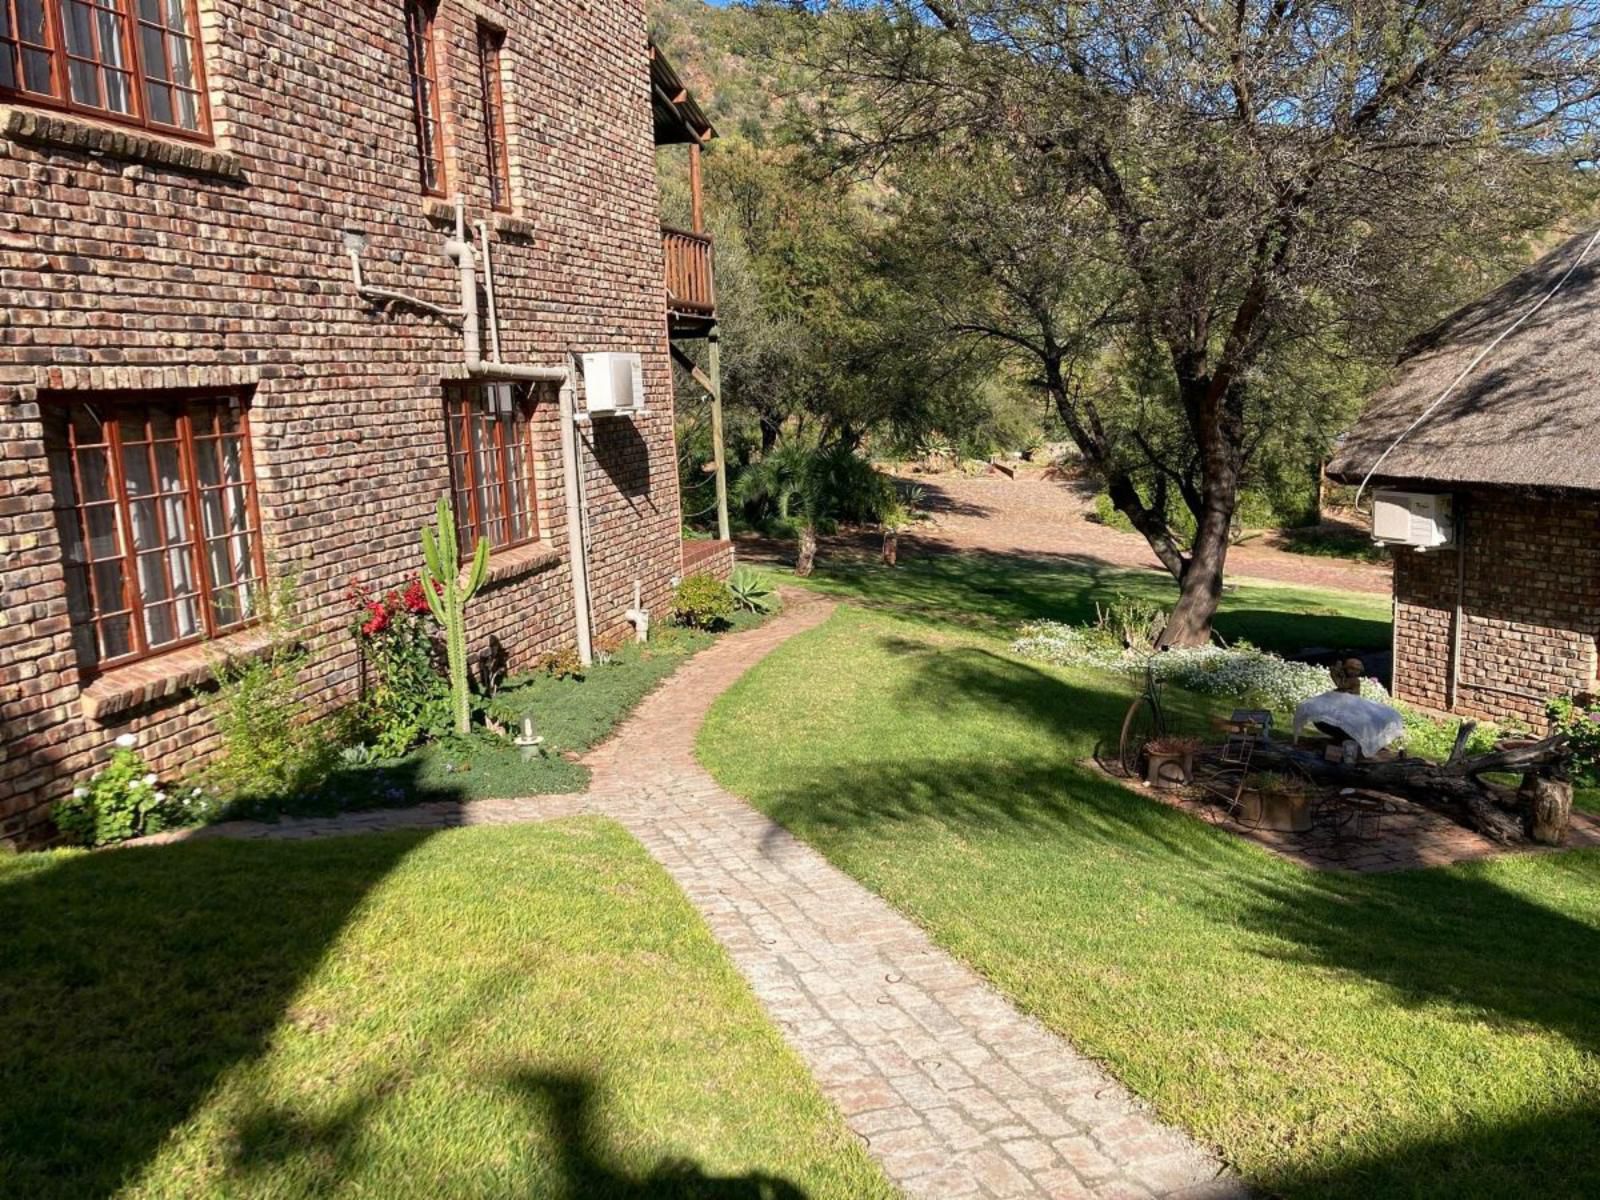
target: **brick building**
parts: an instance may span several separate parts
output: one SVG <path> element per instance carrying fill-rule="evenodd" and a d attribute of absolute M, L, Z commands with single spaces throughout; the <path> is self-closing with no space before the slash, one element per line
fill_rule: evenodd
<path fill-rule="evenodd" d="M 475 649 L 515 667 L 550 649 L 622 638 L 636 588 L 658 613 L 682 567 L 664 253 L 655 174 L 656 140 L 702 142 L 713 131 L 648 47 L 642 0 L 370 0 L 189 0 L 172 4 L 14 0 L 0 6 L 0 292 L 0 840 L 46 837 L 48 804 L 102 762 L 117 735 L 131 730 L 157 770 L 190 770 L 213 747 L 196 694 L 216 656 L 260 653 L 255 594 L 262 579 L 293 577 L 317 652 L 307 691 L 325 709 L 355 695 L 361 667 L 347 630 L 351 581 L 384 590 L 416 577 L 420 531 L 441 495 L 453 494 L 463 535 L 492 539 L 491 582 L 469 614 Z M 583 356 L 610 352 L 640 390 L 632 416 L 588 420 Z"/>
<path fill-rule="evenodd" d="M 1593 232 L 1568 242 L 1491 294 L 1447 319 L 1412 349 L 1391 385 L 1375 396 L 1330 469 L 1334 476 L 1354 484 L 1372 472 L 1375 486 L 1452 497 L 1453 539 L 1435 550 L 1395 549 L 1394 680 L 1399 697 L 1433 709 L 1542 727 L 1549 697 L 1595 691 L 1600 622 L 1600 273 Z M 1495 346 L 1494 342 L 1522 317 L 1527 319 Z"/>

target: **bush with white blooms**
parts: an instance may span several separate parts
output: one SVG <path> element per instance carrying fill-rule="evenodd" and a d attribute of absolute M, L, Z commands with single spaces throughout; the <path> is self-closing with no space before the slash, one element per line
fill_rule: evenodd
<path fill-rule="evenodd" d="M 1159 681 L 1202 695 L 1227 698 L 1252 707 L 1279 712 L 1291 712 L 1301 701 L 1331 690 L 1332 682 L 1327 669 L 1307 663 L 1293 662 L 1243 643 L 1230 648 L 1215 646 L 1174 648 L 1153 654 L 1124 649 L 1098 628 L 1046 621 L 1022 625 L 1012 648 L 1022 656 L 1060 666 L 1085 666 L 1140 677 L 1149 666 Z M 1371 678 L 1362 681 L 1363 696 L 1388 703 L 1388 691 Z"/>

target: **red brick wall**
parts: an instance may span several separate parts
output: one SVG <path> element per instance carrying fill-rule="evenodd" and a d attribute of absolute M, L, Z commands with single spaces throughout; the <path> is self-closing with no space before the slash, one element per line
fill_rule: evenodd
<path fill-rule="evenodd" d="M 725 581 L 731 576 L 735 565 L 734 544 L 730 541 L 706 540 L 685 540 L 682 545 L 682 576 L 705 573 Z"/>
<path fill-rule="evenodd" d="M 1464 714 L 1498 720 L 1514 719 L 1542 728 L 1544 703 L 1551 696 L 1592 689 L 1596 680 L 1596 640 L 1600 635 L 1600 498 L 1542 496 L 1486 490 L 1470 493 L 1461 501 L 1465 531 L 1461 668 L 1455 710 Z M 1396 551 L 1396 687 L 1400 698 L 1435 709 L 1446 709 L 1453 611 L 1457 590 L 1458 554 L 1449 549 L 1425 553 Z"/>
<path fill-rule="evenodd" d="M 250 418 L 268 552 L 279 573 L 293 573 L 316 634 L 317 666 L 305 683 L 321 706 L 350 697 L 359 667 L 346 633 L 343 591 L 353 577 L 380 589 L 402 584 L 419 564 L 418 531 L 447 485 L 440 379 L 460 373 L 461 333 L 414 311 L 380 313 L 354 295 L 340 231 L 353 224 L 368 233 L 367 283 L 413 292 L 440 306 L 459 304 L 458 277 L 441 252 L 449 220 L 419 194 L 400 2 L 200 0 L 217 145 L 210 155 L 165 143 L 130 153 L 129 137 L 15 111 L 0 124 L 0 368 L 0 839 L 40 836 L 46 805 L 102 761 L 116 735 L 131 730 L 159 770 L 176 773 L 195 767 L 214 742 L 192 696 L 179 696 L 98 722 L 83 718 L 41 436 L 39 390 L 239 383 L 253 390 Z M 637 577 L 652 608 L 663 611 L 679 561 L 679 514 L 642 1 L 442 0 L 438 22 L 449 191 L 465 194 L 470 218 L 494 221 L 497 296 L 506 360 L 564 366 L 577 351 L 616 350 L 643 353 L 649 416 L 601 423 L 582 435 L 596 635 L 618 632 Z M 540 518 L 554 563 L 497 584 L 475 601 L 469 620 L 480 651 L 493 639 L 514 665 L 575 637 L 554 393 L 538 416 Z M 509 221 L 489 213 L 473 32 L 477 13 L 505 26 L 507 120 L 517 211 Z"/>

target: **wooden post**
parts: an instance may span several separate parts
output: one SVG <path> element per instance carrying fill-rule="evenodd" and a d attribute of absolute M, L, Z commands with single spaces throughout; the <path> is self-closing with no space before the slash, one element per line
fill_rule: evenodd
<path fill-rule="evenodd" d="M 715 481 L 719 538 L 725 541 L 730 540 L 730 532 L 723 424 L 723 412 L 720 391 L 720 334 L 718 325 L 712 324 L 708 332 L 708 364 L 711 387 L 709 389 L 711 402 Z"/>
<path fill-rule="evenodd" d="M 701 145 L 694 141 L 689 147 L 692 229 L 695 234 L 704 234 L 701 164 Z"/>

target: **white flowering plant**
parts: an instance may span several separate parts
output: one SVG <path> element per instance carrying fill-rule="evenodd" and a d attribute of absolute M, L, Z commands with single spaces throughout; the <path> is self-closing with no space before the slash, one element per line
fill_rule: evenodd
<path fill-rule="evenodd" d="M 1333 684 L 1327 669 L 1312 664 L 1294 662 L 1243 643 L 1227 648 L 1216 646 L 1174 648 L 1152 655 L 1125 650 L 1099 628 L 1074 626 L 1056 622 L 1036 622 L 1022 626 L 1012 649 L 1021 656 L 1062 666 L 1087 666 L 1142 678 L 1148 665 L 1159 681 L 1199 694 L 1230 699 L 1252 707 L 1278 712 L 1291 712 L 1301 701 L 1330 690 Z M 1383 685 L 1370 678 L 1362 682 L 1362 695 L 1387 703 L 1391 701 Z"/>
<path fill-rule="evenodd" d="M 135 750 L 130 735 L 122 735 L 106 767 L 55 805 L 51 813 L 61 834 L 77 844 L 98 847 L 161 831 L 183 822 L 181 801 L 163 788 L 159 779 Z"/>

